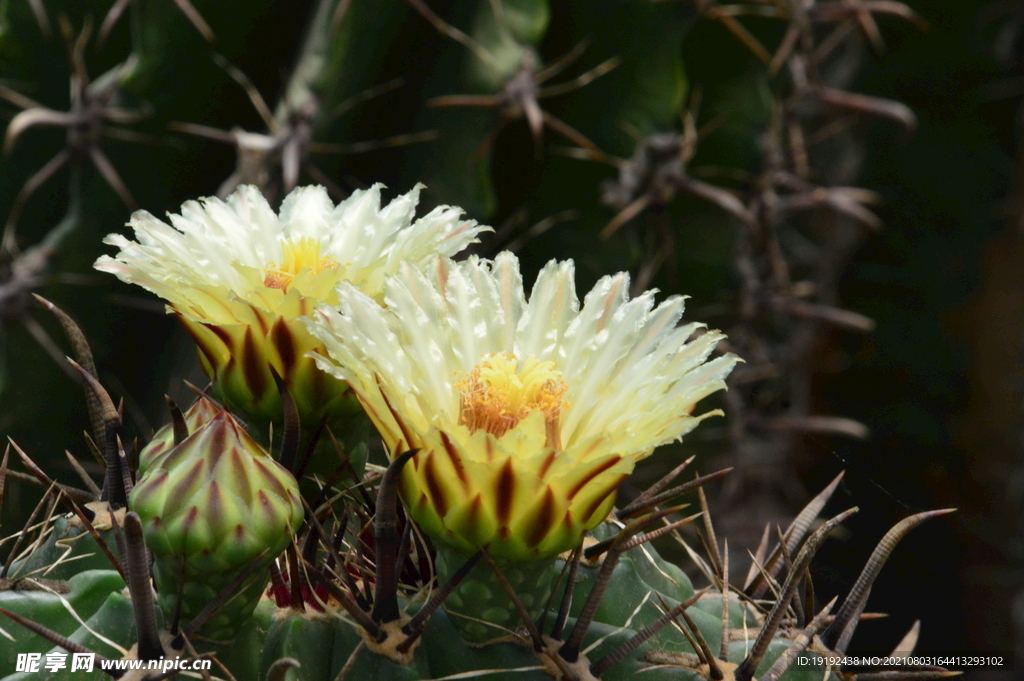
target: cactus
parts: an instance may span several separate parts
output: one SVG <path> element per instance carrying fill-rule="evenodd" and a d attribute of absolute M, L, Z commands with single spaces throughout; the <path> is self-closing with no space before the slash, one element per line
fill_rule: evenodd
<path fill-rule="evenodd" d="M 901 537 L 940 510 L 910 516 L 886 535 L 842 605 L 817 603 L 808 565 L 829 534 L 856 509 L 845 510 L 809 532 L 839 481 L 810 502 L 771 548 L 769 528 L 743 585 L 734 585 L 728 541 L 720 545 L 702 488 L 726 470 L 674 485 L 687 460 L 631 501 L 617 495 L 637 463 L 722 411 L 696 404 L 723 387 L 737 357 L 714 350 L 723 334 L 680 322 L 684 299 L 672 295 L 657 306 L 647 284 L 661 275 L 671 286 L 673 227 L 626 229 L 646 210 L 668 216 L 677 193 L 696 194 L 750 228 L 751 212 L 732 192 L 686 174 L 697 138 L 680 47 L 696 13 L 685 3 L 608 0 L 604 17 L 581 1 L 489 0 L 446 4 L 424 0 L 315 0 L 300 19 L 274 3 L 197 0 L 97 1 L 69 6 L 38 1 L 0 4 L 0 78 L 36 80 L 28 53 L 65 41 L 71 94 L 68 112 L 0 82 L 0 97 L 19 110 L 8 126 L 0 193 L 9 203 L 3 309 L 52 351 L 55 345 L 26 305 L 51 268 L 74 269 L 81 251 L 102 270 L 161 296 L 194 341 L 210 385 L 184 413 L 171 401 L 171 422 L 134 445 L 80 327 L 59 306 L 39 298 L 68 335 L 75 360 L 68 371 L 84 385 L 102 485 L 72 456 L 86 489 L 59 482 L 13 441 L 0 464 L 0 488 L 26 479 L 46 490 L 0 571 L 0 629 L 16 642 L 0 656 L 0 679 L 84 678 L 69 667 L 41 673 L 15 670 L 18 653 L 94 652 L 97 660 L 212 659 L 214 676 L 248 681 L 453 678 L 617 680 L 643 672 L 648 679 L 825 680 L 835 670 L 795 661 L 802 651 L 845 652 L 877 573 Z M 637 270 L 599 279 L 581 305 L 572 261 L 538 263 L 535 237 L 571 218 L 579 223 L 564 235 L 592 280 L 594 271 Z M 336 155 L 408 145 L 392 169 L 359 166 L 411 190 L 385 205 L 379 184 L 361 188 Z M 144 210 L 132 214 L 134 237 L 107 235 L 116 253 L 98 251 L 101 238 L 123 221 L 124 207 L 171 208 L 202 193 L 218 188 L 218 197 L 186 202 L 167 224 Z M 278 101 L 270 107 L 249 75 L 288 54 L 296 57 Z M 667 540 L 682 543 L 709 584 L 702 589 L 659 552 Z M 66 143 L 46 159 L 20 141 L 46 126 L 63 129 Z M 68 213 L 54 223 L 41 198 L 68 167 Z M 142 169 L 110 140 L 167 142 Z M 208 142 L 229 144 L 237 157 L 215 171 L 184 162 L 190 154 L 217 155 Z M 285 36 L 278 23 L 303 37 L 256 56 L 241 36 Z M 240 114 L 204 92 L 237 87 L 259 115 Z M 401 90 L 378 78 L 404 59 L 410 82 Z M 153 681 L 177 675 L 172 669 L 111 675 Z M 516 213 L 489 241 L 480 222 Z M 697 492 L 701 513 L 684 517 L 680 497 Z M 686 525 L 698 525 L 704 556 L 687 545 Z M 528 299 L 519 265 L 541 272 Z M 426 203 L 442 205 L 414 220 L 423 179 Z M 386 96 L 400 99 L 362 115 L 357 107 Z M 362 423 L 363 412 L 385 445 L 382 453 Z M 24 348 L 11 346 L 6 360 L 15 368 Z M 93 59 L 108 70 L 90 81 Z M 385 139 L 351 141 L 367 130 Z M 610 246 L 586 249 L 599 234 Z M 443 65 L 426 74 L 427 56 Z"/>
<path fill-rule="evenodd" d="M 331 355 L 315 357 L 322 368 L 346 378 L 392 452 L 388 468 L 364 481 L 377 495 L 325 485 L 302 513 L 296 480 L 248 435 L 238 421 L 203 397 L 191 408 L 140 453 L 141 472 L 134 471 L 117 435 L 121 422 L 104 387 L 80 364 L 109 462 L 100 495 L 82 511 L 19 446 L 11 445 L 26 468 L 49 488 L 42 501 L 65 499 L 86 531 L 68 551 L 79 556 L 97 549 L 111 558 L 113 570 L 82 571 L 67 583 L 19 575 L 37 563 L 37 547 L 16 563 L 0 599 L 0 611 L 17 624 L 14 649 L 21 654 L 51 645 L 110 664 L 110 647 L 126 660 L 213 658 L 233 678 L 467 678 L 509 672 L 539 679 L 618 679 L 643 671 L 657 678 L 824 679 L 829 669 L 794 662 L 810 646 L 817 652 L 845 652 L 875 578 L 895 544 L 915 525 L 944 511 L 925 512 L 905 519 L 885 537 L 834 618 L 834 600 L 819 610 L 806 569 L 829 533 L 857 509 L 846 510 L 806 535 L 838 484 L 838 478 L 797 517 L 770 556 L 763 545 L 743 590 L 730 587 L 727 544 L 721 551 L 702 495 L 709 587 L 696 592 L 686 574 L 661 558 L 649 542 L 694 520 L 696 516 L 658 525 L 684 507 L 662 505 L 722 474 L 668 488 L 689 461 L 609 516 L 609 504 L 633 460 L 696 426 L 703 417 L 688 416 L 697 400 L 720 388 L 736 358 L 707 359 L 720 336 L 710 332 L 690 341 L 696 326 L 676 328 L 682 302 L 670 300 L 653 309 L 650 295 L 628 300 L 626 275 L 603 280 L 579 308 L 570 263 L 550 265 L 527 302 L 514 257 L 503 253 L 495 261 L 435 262 L 429 279 L 408 262 L 384 282 L 384 307 L 349 282 L 338 287 L 339 308 L 323 304 L 306 323 Z M 292 460 L 301 418 L 283 379 L 276 381 L 287 420 L 279 459 Z M 465 377 L 441 364 L 415 364 L 434 349 L 464 362 L 486 358 Z M 616 380 L 643 382 L 631 404 L 615 406 L 613 418 L 600 410 L 626 391 Z M 81 361 L 89 353 L 74 322 L 52 305 L 74 339 Z M 461 394 L 446 422 L 444 386 Z M 438 473 L 433 459 L 445 456 L 451 471 Z M 29 678 L 32 670 L 15 670 L 7 679 Z M 65 666 L 48 678 L 71 678 Z M 450 490 L 454 476 L 470 488 Z M 482 327 L 469 311 L 491 318 Z M 45 522 L 34 545 L 46 540 Z"/>

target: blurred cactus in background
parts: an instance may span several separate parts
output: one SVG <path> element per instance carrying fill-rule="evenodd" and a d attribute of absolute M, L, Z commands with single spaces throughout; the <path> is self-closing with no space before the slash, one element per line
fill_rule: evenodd
<path fill-rule="evenodd" d="M 82 648 L 112 656 L 210 655 L 236 679 L 627 678 L 820 679 L 836 672 L 793 662 L 802 650 L 846 652 L 878 572 L 904 534 L 942 511 L 917 498 L 881 515 L 895 526 L 869 558 L 866 546 L 816 595 L 811 560 L 851 510 L 816 521 L 844 481 L 834 460 L 810 472 L 806 449 L 871 438 L 864 414 L 826 397 L 827 359 L 877 322 L 843 302 L 840 283 L 859 246 L 883 227 L 881 194 L 858 185 L 870 161 L 869 140 L 910 140 L 919 122 L 908 105 L 861 92 L 857 78 L 873 51 L 885 65 L 886 35 L 913 36 L 929 24 L 904 3 L 863 1 L 547 0 L 0 0 L 0 110 L 8 119 L 0 168 L 0 425 L 14 442 L 0 465 L 3 536 L 0 608 L 13 613 L 19 648 L 0 660 L 0 678 L 15 678 L 13 653 Z M 670 488 L 692 454 L 706 467 L 732 468 Z M 683 495 L 699 505 L 700 521 L 667 504 Z M 700 323 L 677 328 L 684 293 Z M 873 652 L 914 649 L 916 625 L 903 641 Z M 882 486 L 855 461 L 856 484 Z M 46 588 L 28 593 L 29 574 Z"/>

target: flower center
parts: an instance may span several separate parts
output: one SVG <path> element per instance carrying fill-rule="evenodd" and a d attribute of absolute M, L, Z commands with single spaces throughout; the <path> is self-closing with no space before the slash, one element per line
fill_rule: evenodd
<path fill-rule="evenodd" d="M 570 406 L 563 396 L 567 389 L 560 372 L 553 361 L 541 361 L 531 356 L 520 364 L 515 355 L 501 353 L 489 355 L 472 369 L 468 376 L 453 386 L 461 392 L 460 421 L 473 432 L 482 429 L 499 438 L 534 411 L 544 412 L 547 429 L 547 446 L 560 449 L 559 426 L 558 420 L 562 410 Z"/>
<path fill-rule="evenodd" d="M 327 269 L 335 269 L 339 266 L 329 257 L 321 256 L 321 244 L 319 240 L 309 237 L 304 237 L 297 240 L 289 240 L 282 244 L 282 264 L 271 261 L 265 271 L 264 286 L 280 289 L 286 293 L 294 278 L 304 270 L 309 270 L 312 275 L 316 275 Z"/>

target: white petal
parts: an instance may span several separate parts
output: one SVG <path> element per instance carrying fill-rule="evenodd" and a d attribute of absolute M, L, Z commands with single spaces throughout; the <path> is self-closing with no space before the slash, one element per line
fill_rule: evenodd
<path fill-rule="evenodd" d="M 438 255 L 451 256 L 475 240 L 480 232 L 490 228 L 460 219 L 460 210 L 442 206 L 413 223 L 421 185 L 381 208 L 381 184 L 366 190 L 358 190 L 335 207 L 323 187 L 299 187 L 285 197 L 278 217 L 255 186 L 241 186 L 225 201 L 215 198 L 185 202 L 179 214 L 169 215 L 170 225 L 141 210 L 133 215 L 131 223 L 137 243 L 113 234 L 105 242 L 121 249 L 114 258 L 102 257 L 95 265 L 129 282 L 137 283 L 177 304 L 181 300 L 180 289 L 191 287 L 226 289 L 238 297 L 249 300 L 262 299 L 256 292 L 263 286 L 262 272 L 280 265 L 283 259 L 283 244 L 308 237 L 319 241 L 321 255 L 330 260 L 340 275 L 380 302 L 383 293 L 385 276 L 397 274 L 402 262 L 408 261 L 420 268 L 428 268 Z"/>
<path fill-rule="evenodd" d="M 683 436 L 713 412 L 699 416 L 689 415 L 698 400 L 724 387 L 724 380 L 737 360 L 731 354 L 707 361 L 722 335 L 711 331 L 691 340 L 700 323 L 678 326 L 685 300 L 675 296 L 654 307 L 654 291 L 629 300 L 627 274 L 600 279 L 580 308 L 574 287 L 572 262 L 548 263 L 541 272 L 528 302 L 524 295 L 518 260 L 510 253 L 501 253 L 493 262 L 472 257 L 459 264 L 439 257 L 424 272 L 407 262 L 385 283 L 384 308 L 373 308 L 368 297 L 349 286 L 340 292 L 343 313 L 332 324 L 345 341 L 325 342 L 337 361 L 352 364 L 338 373 L 367 385 L 366 373 L 379 378 L 388 403 L 371 404 L 369 408 L 383 412 L 390 405 L 413 412 L 402 417 L 418 423 L 459 430 L 451 434 L 466 446 L 486 438 L 470 437 L 465 426 L 458 426 L 460 399 L 456 386 L 486 356 L 504 353 L 553 361 L 567 387 L 565 398 L 571 405 L 560 413 L 562 455 L 573 461 L 615 454 L 634 461 L 649 454 L 655 447 Z M 342 342 L 348 355 L 331 349 Z M 485 458 L 485 453 L 466 454 Z"/>
<path fill-rule="evenodd" d="M 280 221 L 284 227 L 282 237 L 288 240 L 297 240 L 304 237 L 319 239 L 329 232 L 329 221 L 334 205 L 325 188 L 318 186 L 297 187 L 283 200 L 280 211 Z"/>
<path fill-rule="evenodd" d="M 539 274 L 532 290 L 529 305 L 522 316 L 517 333 L 517 344 L 516 353 L 525 356 L 533 356 L 543 360 L 554 359 L 558 348 L 561 344 L 569 324 L 579 311 L 579 302 L 576 294 L 574 278 L 574 266 L 572 260 L 559 263 L 553 260 L 546 264 Z"/>

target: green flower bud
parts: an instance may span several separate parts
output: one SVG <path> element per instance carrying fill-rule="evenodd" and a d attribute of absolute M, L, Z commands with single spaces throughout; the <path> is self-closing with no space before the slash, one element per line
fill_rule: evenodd
<path fill-rule="evenodd" d="M 240 595 L 234 598 L 199 631 L 202 635 L 219 641 L 233 637 L 236 625 L 251 614 L 269 578 L 269 562 L 284 550 L 304 517 L 296 479 L 261 447 L 227 411 L 220 411 L 181 443 L 150 457 L 144 474 L 133 491 L 128 503 L 142 519 L 146 541 L 154 559 L 153 573 L 159 594 L 159 605 L 168 617 L 175 611 L 179 580 L 184 581 L 181 617 L 185 622 L 206 607 L 229 582 L 258 559 L 266 563 L 248 579 Z"/>

